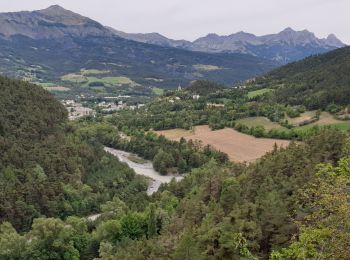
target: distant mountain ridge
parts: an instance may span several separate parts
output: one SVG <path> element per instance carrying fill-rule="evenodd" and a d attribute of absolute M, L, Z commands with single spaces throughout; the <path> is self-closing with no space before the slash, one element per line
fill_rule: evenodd
<path fill-rule="evenodd" d="M 0 74 L 13 77 L 25 79 L 29 81 L 47 85 L 56 85 L 66 87 L 76 94 L 87 93 L 95 96 L 97 92 L 105 96 L 112 94 L 137 94 L 152 93 L 152 88 L 173 88 L 179 85 L 188 85 L 192 80 L 207 79 L 230 85 L 263 74 L 280 65 L 280 63 L 247 54 L 233 53 L 228 54 L 196 52 L 182 48 L 164 47 L 157 44 L 143 43 L 118 36 L 115 32 L 95 21 L 55 5 L 43 10 L 28 12 L 0 13 Z M 81 75 L 85 68 L 92 70 L 86 75 Z M 151 39 L 157 36 L 159 40 L 164 40 L 160 35 L 151 35 Z M 98 87 L 94 86 L 95 81 L 100 81 Z M 107 83 L 101 84 L 102 79 Z M 72 77 L 81 81 L 72 80 Z"/>
<path fill-rule="evenodd" d="M 285 63 L 301 59 L 311 55 L 325 52 L 345 46 L 334 34 L 330 34 L 327 38 L 323 39 L 317 38 L 315 34 L 306 30 L 300 31 L 296 31 L 290 28 L 286 29 L 276 34 L 260 36 L 244 32 L 240 32 L 226 36 L 222 36 L 212 33 L 198 39 L 192 42 L 183 40 L 173 40 L 156 33 L 142 34 L 131 34 L 113 30 L 110 31 L 121 37 L 145 43 L 155 44 L 163 46 L 188 49 L 188 50 L 212 53 L 219 53 L 223 52 L 234 53 L 243 53 L 278 61 Z"/>
<path fill-rule="evenodd" d="M 306 30 L 298 31 L 288 28 L 276 34 L 257 36 L 253 34 L 244 32 L 240 32 L 225 36 L 222 36 L 212 33 L 198 39 L 192 42 L 184 40 L 176 40 L 170 39 L 158 33 L 126 33 L 103 25 L 93 20 L 65 9 L 58 5 L 53 5 L 46 9 L 30 12 L 26 11 L 13 13 L 0 13 L 0 35 L 7 38 L 17 35 L 21 35 L 29 37 L 33 39 L 45 39 L 67 37 L 76 37 L 95 36 L 106 37 L 117 36 L 122 38 L 139 42 L 167 47 L 179 48 L 194 51 L 210 53 L 236 53 L 247 54 L 283 63 L 299 60 L 311 55 L 327 52 L 345 46 L 334 34 L 330 34 L 327 38 L 321 39 L 316 37 L 315 34 Z"/>

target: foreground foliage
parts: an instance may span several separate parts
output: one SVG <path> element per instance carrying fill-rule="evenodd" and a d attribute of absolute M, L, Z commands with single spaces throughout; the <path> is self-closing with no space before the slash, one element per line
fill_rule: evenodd
<path fill-rule="evenodd" d="M 213 259 L 348 259 L 349 235 L 349 222 L 350 144 L 347 135 L 335 129 L 321 129 L 306 136 L 303 142 L 293 143 L 288 147 L 274 150 L 256 162 L 249 165 L 227 163 L 226 158 L 223 154 L 209 148 L 203 149 L 185 141 L 175 143 L 136 128 L 126 127 L 130 137 L 121 135 L 117 129 L 100 118 L 86 120 L 73 124 L 67 123 L 64 109 L 48 94 L 37 87 L 21 82 L 0 78 L 1 89 L 9 98 L 1 98 L 1 121 L 0 200 L 0 259 Z M 139 152 L 144 157 L 153 158 L 155 165 L 169 167 L 176 161 L 187 173 L 182 181 L 162 185 L 159 191 L 149 198 L 144 194 L 148 184 L 125 165 L 103 152 L 102 144 Z M 96 220 L 89 220 L 86 216 L 99 210 L 102 215 Z M 15 101 L 25 96 L 25 107 Z"/>
<path fill-rule="evenodd" d="M 10 221 L 17 230 L 29 230 L 34 218 L 41 217 L 66 217 L 70 215 L 86 215 L 99 210 L 99 205 L 117 196 L 123 199 L 129 204 L 136 208 L 142 208 L 146 197 L 147 181 L 135 176 L 135 173 L 126 166 L 103 152 L 102 146 L 97 143 L 93 144 L 77 133 L 76 129 L 66 122 L 66 112 L 63 106 L 48 93 L 39 87 L 23 82 L 0 78 L 0 89 L 2 94 L 0 98 L 0 189 L 0 221 Z M 141 193 L 136 196 L 129 196 L 136 191 Z"/>

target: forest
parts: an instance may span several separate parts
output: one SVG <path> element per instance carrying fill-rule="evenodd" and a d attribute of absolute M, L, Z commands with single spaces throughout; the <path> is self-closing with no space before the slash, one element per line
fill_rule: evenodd
<path fill-rule="evenodd" d="M 230 162 L 226 155 L 209 146 L 182 139 L 178 142 L 168 140 L 147 130 L 179 127 L 188 128 L 198 124 L 209 124 L 214 128 L 224 126 L 235 127 L 236 118 L 259 113 L 272 118 L 281 114 L 278 110 L 296 109 L 289 106 L 247 101 L 247 90 L 237 88 L 206 92 L 198 85 L 175 94 L 171 92 L 141 109 L 132 111 L 122 111 L 110 117 L 87 117 L 75 122 L 68 122 L 66 110 L 53 96 L 40 87 L 22 81 L 0 78 L 0 149 L 1 153 L 0 162 L 0 259 L 178 259 L 348 259 L 350 211 L 349 187 L 350 179 L 350 141 L 347 133 L 332 127 L 316 128 L 302 136 L 302 141 L 293 142 L 287 147 L 278 147 L 254 163 L 247 164 Z M 146 159 L 152 160 L 155 167 L 160 173 L 167 174 L 167 169 L 175 167 L 185 176 L 182 181 L 163 184 L 158 191 L 151 196 L 146 195 L 148 181 L 104 151 L 104 145 L 135 153 Z M 88 216 L 97 213 L 103 214 L 96 220 L 89 220 Z M 229 104 L 224 107 L 210 107 L 208 103 Z M 191 98 L 201 90 L 198 101 Z M 169 102 L 175 95 L 181 98 L 175 102 Z"/>
<path fill-rule="evenodd" d="M 310 109 L 324 109 L 331 104 L 348 105 L 349 89 L 348 87 L 350 80 L 348 72 L 350 68 L 350 47 L 345 47 L 324 54 L 311 56 L 301 61 L 295 62 L 276 69 L 264 76 L 258 78 L 249 84 L 261 89 L 267 86 L 276 89 L 275 96 L 275 100 L 280 103 L 286 103 L 292 105 L 303 105 Z"/>

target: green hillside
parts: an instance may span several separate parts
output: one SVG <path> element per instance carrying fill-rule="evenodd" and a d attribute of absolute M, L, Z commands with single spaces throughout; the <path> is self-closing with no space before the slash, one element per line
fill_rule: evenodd
<path fill-rule="evenodd" d="M 257 79 L 253 84 L 261 88 L 275 88 L 275 97 L 278 102 L 287 103 L 293 105 L 305 105 L 308 109 L 326 108 L 329 104 L 333 103 L 341 105 L 345 105 L 349 104 L 350 90 L 350 47 L 347 47 L 335 50 L 328 53 L 310 57 L 298 62 L 293 63 L 274 70 L 265 76 Z"/>
<path fill-rule="evenodd" d="M 81 37 L 66 37 L 58 39 L 43 39 L 37 40 L 22 36 L 14 36 L 9 39 L 0 37 L 0 74 L 12 77 L 19 78 L 42 84 L 49 84 L 55 86 L 63 86 L 71 90 L 57 93 L 64 97 L 71 97 L 81 93 L 87 96 L 104 96 L 120 94 L 137 95 L 151 95 L 154 87 L 165 89 L 177 88 L 179 84 L 186 87 L 192 80 L 207 79 L 230 85 L 265 73 L 278 66 L 276 62 L 271 61 L 249 55 L 239 54 L 211 54 L 157 46 L 131 41 L 116 37 L 95 37 L 91 36 Z M 218 70 L 203 70 L 202 67 L 217 66 Z M 99 87 L 98 92 L 95 87 Z"/>
<path fill-rule="evenodd" d="M 39 87 L 23 82 L 0 78 L 1 103 L 0 162 L 0 259 L 200 259 L 348 259 L 349 215 L 350 208 L 349 189 L 349 147 L 348 135 L 336 129 L 327 128 L 314 131 L 304 138 L 303 142 L 293 143 L 283 149 L 278 147 L 255 162 L 244 164 L 229 162 L 226 155 L 213 149 L 209 146 L 201 147 L 198 143 L 182 139 L 178 143 L 144 130 L 151 128 L 196 124 L 208 118 L 209 123 L 218 124 L 217 117 L 228 115 L 253 115 L 252 110 L 243 102 L 249 100 L 246 89 L 223 89 L 195 101 L 185 93 L 177 92 L 182 99 L 173 103 L 168 101 L 168 97 L 150 105 L 147 110 L 126 111 L 109 118 L 87 118 L 75 123 L 66 123 L 66 111 L 50 94 Z M 162 185 L 159 190 L 150 197 L 146 197 L 147 182 L 126 166 L 104 152 L 101 144 L 132 152 L 144 158 L 153 160 L 154 168 L 167 175 L 169 168 L 186 174 L 182 181 Z M 213 101 L 231 100 L 232 111 L 206 106 L 204 98 Z M 279 113 L 270 109 L 283 109 L 270 103 L 268 107 L 255 107 L 256 112 L 262 109 L 273 118 Z M 95 221 L 88 220 L 87 216 L 99 212 L 103 215 Z M 167 109 L 172 112 L 164 113 L 158 108 Z"/>
<path fill-rule="evenodd" d="M 46 91 L 40 87 L 27 83 L 0 77 L 0 222 L 9 221 L 16 229 L 21 231 L 29 229 L 35 217 L 66 217 L 70 215 L 87 215 L 97 211 L 101 203 L 111 199 L 115 196 L 119 196 L 137 207 L 128 194 L 132 185 L 139 193 L 138 200 L 142 203 L 147 185 L 145 181 L 135 176 L 134 172 L 113 158 L 104 153 L 102 147 L 89 141 L 76 131 L 74 126 L 66 122 L 67 114 L 65 108 Z M 99 129 L 104 129 L 102 125 Z"/>

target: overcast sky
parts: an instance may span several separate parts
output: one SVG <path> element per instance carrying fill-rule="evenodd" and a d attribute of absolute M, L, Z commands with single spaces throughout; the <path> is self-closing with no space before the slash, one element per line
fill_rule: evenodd
<path fill-rule="evenodd" d="M 278 32 L 287 27 L 291 27 L 296 30 L 308 29 L 313 32 L 319 37 L 324 37 L 333 32 L 344 42 L 350 44 L 350 0 L 53 0 L 0 0 L 0 12 L 42 9 L 54 4 L 58 4 L 65 8 L 89 17 L 105 25 L 111 26 L 116 29 L 128 32 L 158 32 L 170 38 L 191 40 L 210 33 L 225 35 L 240 31 L 245 31 L 260 35 Z"/>

